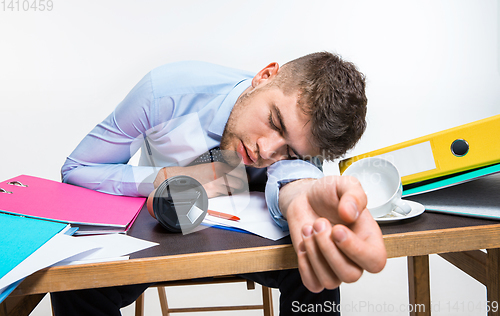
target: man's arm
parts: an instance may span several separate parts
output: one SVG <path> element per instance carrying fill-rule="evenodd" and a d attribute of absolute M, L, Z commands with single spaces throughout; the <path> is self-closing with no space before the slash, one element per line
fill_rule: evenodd
<path fill-rule="evenodd" d="M 382 270 L 386 261 L 386 253 L 380 229 L 366 208 L 366 195 L 356 178 L 341 176 L 332 176 L 324 177 L 322 172 L 311 164 L 304 161 L 295 160 L 293 161 L 279 161 L 268 168 L 268 182 L 266 186 L 266 200 L 271 213 L 278 225 L 285 229 L 289 229 L 293 244 L 298 256 L 299 269 L 305 286 L 312 291 L 317 292 L 325 288 L 334 289 L 342 282 L 353 282 L 360 278 L 363 271 L 378 272 Z"/>
<path fill-rule="evenodd" d="M 319 292 L 326 288 L 331 289 L 338 287 L 342 282 L 354 282 L 360 278 L 364 270 L 374 273 L 380 272 L 384 268 L 387 256 L 380 229 L 366 208 L 366 196 L 359 183 L 355 178 L 339 176 L 330 176 L 319 179 L 305 179 L 292 182 L 284 186 L 280 191 L 280 208 L 288 222 L 292 241 L 298 256 L 299 269 L 304 285 L 313 292 Z"/>
<path fill-rule="evenodd" d="M 211 163 L 205 163 L 191 166 L 181 167 L 165 167 L 159 170 L 153 182 L 155 190 L 164 180 L 172 177 L 181 175 L 188 176 L 198 181 L 203 186 L 206 191 L 208 198 L 216 197 L 222 195 L 226 195 L 230 192 L 233 193 L 238 190 L 248 190 L 248 181 L 244 166 L 242 165 L 235 167 L 225 163 L 219 162 L 213 162 Z M 149 195 L 152 196 L 153 192 Z"/>
<path fill-rule="evenodd" d="M 134 196 L 147 196 L 153 188 L 152 182 L 154 178 L 147 183 L 146 179 L 156 173 L 155 168 L 147 166 L 135 167 L 126 164 L 142 145 L 144 136 L 154 123 L 152 116 L 154 102 L 151 84 L 151 77 L 149 73 L 140 81 L 110 115 L 87 135 L 67 159 L 61 170 L 63 182 L 77 185 L 111 194 Z M 145 183 L 146 187 L 140 188 L 140 183 Z M 166 108 L 163 113 L 168 113 Z"/>

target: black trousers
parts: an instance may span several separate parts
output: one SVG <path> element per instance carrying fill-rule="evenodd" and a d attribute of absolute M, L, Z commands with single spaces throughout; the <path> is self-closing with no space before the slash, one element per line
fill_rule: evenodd
<path fill-rule="evenodd" d="M 303 314 L 312 315 L 341 315 L 336 311 L 340 302 L 340 294 L 338 289 L 332 290 L 326 290 L 316 294 L 309 291 L 304 287 L 297 269 L 276 271 L 246 274 L 240 276 L 271 288 L 280 288 L 280 315 L 299 315 Z M 134 302 L 151 284 L 142 284 L 138 285 L 132 285 L 51 293 L 51 299 L 55 316 L 121 316 L 120 308 L 127 306 Z"/>

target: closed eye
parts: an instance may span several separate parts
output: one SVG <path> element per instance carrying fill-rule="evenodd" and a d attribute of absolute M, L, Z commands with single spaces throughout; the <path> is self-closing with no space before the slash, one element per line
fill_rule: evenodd
<path fill-rule="evenodd" d="M 280 133 L 281 134 L 282 134 L 282 130 L 277 126 L 275 124 L 273 120 L 272 110 L 271 112 L 270 110 L 269 117 L 269 123 L 272 129 Z"/>
<path fill-rule="evenodd" d="M 269 112 L 269 124 L 273 130 L 274 130 L 283 135 L 283 131 L 279 127 L 274 124 L 273 117 L 273 112 Z M 293 149 L 290 148 L 290 146 L 286 146 L 286 155 L 287 155 L 289 159 L 297 159 L 298 157 L 293 150 Z"/>
<path fill-rule="evenodd" d="M 280 135 L 284 136 L 285 132 L 279 127 L 274 123 L 273 118 L 273 114 L 271 110 L 268 118 L 270 127 L 274 130 L 280 133 Z M 287 155 L 289 159 L 299 159 L 300 156 L 289 146 L 287 146 Z"/>

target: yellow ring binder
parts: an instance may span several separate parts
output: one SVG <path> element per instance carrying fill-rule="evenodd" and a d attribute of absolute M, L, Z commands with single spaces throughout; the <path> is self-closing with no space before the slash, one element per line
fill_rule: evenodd
<path fill-rule="evenodd" d="M 415 183 L 482 167 L 500 163 L 500 114 L 487 118 L 397 144 L 340 161 L 339 166 L 341 174 L 354 161 L 367 157 L 380 156 L 394 163 L 400 171 L 403 185 Z"/>

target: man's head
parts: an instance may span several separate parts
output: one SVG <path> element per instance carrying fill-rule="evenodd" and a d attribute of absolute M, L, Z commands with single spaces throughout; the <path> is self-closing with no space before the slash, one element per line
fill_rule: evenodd
<path fill-rule="evenodd" d="M 279 160 L 292 157 L 305 158 L 316 156 L 328 160 L 338 158 L 355 145 L 365 130 L 366 124 L 365 120 L 367 99 L 365 95 L 365 79 L 363 74 L 359 72 L 353 64 L 342 60 L 339 56 L 325 52 L 310 54 L 287 63 L 281 69 L 277 63 L 272 63 L 260 71 L 252 80 L 252 86 L 243 93 L 236 103 L 227 123 L 221 143 L 221 148 L 238 152 L 243 158 L 245 164 L 257 167 L 265 167 Z"/>

